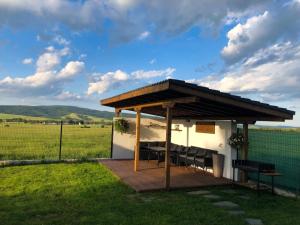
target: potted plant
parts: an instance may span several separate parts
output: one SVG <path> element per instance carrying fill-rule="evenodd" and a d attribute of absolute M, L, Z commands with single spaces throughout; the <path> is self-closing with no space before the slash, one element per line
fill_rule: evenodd
<path fill-rule="evenodd" d="M 237 133 L 233 133 L 230 137 L 228 141 L 228 144 L 233 147 L 237 149 L 237 160 L 238 158 L 238 151 L 242 148 L 245 143 L 245 140 L 243 134 Z"/>
<path fill-rule="evenodd" d="M 114 122 L 114 127 L 116 131 L 122 133 L 120 134 L 127 133 L 129 129 L 129 122 L 126 120 L 122 118 L 118 119 L 117 118 Z"/>

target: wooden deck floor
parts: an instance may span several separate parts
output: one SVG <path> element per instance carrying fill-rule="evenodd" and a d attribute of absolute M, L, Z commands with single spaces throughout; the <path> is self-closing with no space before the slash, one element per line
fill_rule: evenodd
<path fill-rule="evenodd" d="M 164 172 L 163 163 L 160 164 L 160 167 L 157 166 L 156 161 L 140 161 L 140 169 L 138 172 L 134 172 L 133 167 L 133 160 L 102 160 L 101 162 L 115 174 L 125 183 L 134 189 L 138 192 L 151 191 L 156 190 L 160 190 L 164 189 Z M 171 189 L 186 188 L 190 188 L 211 186 L 226 185 L 230 184 L 230 180 L 223 178 L 215 178 L 209 173 L 200 170 L 196 170 L 196 171 L 192 168 L 179 167 L 175 166 L 171 166 Z"/>

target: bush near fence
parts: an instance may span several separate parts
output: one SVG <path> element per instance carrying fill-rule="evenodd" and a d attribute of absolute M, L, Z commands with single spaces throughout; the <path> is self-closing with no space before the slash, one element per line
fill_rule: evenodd
<path fill-rule="evenodd" d="M 274 163 L 278 172 L 283 175 L 275 178 L 275 185 L 279 187 L 285 188 L 294 191 L 299 192 L 300 188 L 300 132 L 289 130 L 269 130 L 253 129 L 249 129 L 249 147 L 248 158 L 252 160 Z M 270 177 L 262 177 L 263 180 L 268 183 L 270 182 Z M 250 178 L 254 178 L 256 177 L 250 174 Z"/>
<path fill-rule="evenodd" d="M 15 123 L 9 123 L 0 123 L 0 160 L 48 159 L 59 159 L 60 137 L 60 123 L 47 124 Z M 62 151 L 61 153 L 62 159 L 72 158 L 76 159 L 96 157 L 109 157 L 110 155 L 111 126 L 109 125 L 98 124 L 80 125 L 63 125 L 62 134 Z"/>

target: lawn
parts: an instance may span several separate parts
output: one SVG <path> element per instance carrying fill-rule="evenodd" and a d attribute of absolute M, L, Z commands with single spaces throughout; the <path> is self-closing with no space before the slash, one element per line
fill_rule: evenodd
<path fill-rule="evenodd" d="M 29 124 L 21 123 L 0 123 L 0 159 L 58 159 L 60 131 L 60 125 Z M 62 146 L 62 158 L 76 158 L 99 157 L 109 157 L 110 153 L 111 126 L 91 125 L 87 128 L 77 125 L 63 125 Z"/>
<path fill-rule="evenodd" d="M 43 225 L 85 224 L 101 224 L 105 225 L 116 224 L 130 225 L 151 224 L 194 225 L 199 224 L 216 225 L 214 224 L 235 225 L 245 224 L 242 217 L 229 215 L 227 211 L 213 206 L 212 201 L 200 196 L 187 195 L 187 190 L 165 192 L 158 192 L 137 194 L 130 188 L 123 184 L 102 165 L 94 163 L 84 163 L 80 164 L 63 164 L 0 168 L 0 212 L 1 224 L 9 225 L 14 224 Z M 257 197 L 255 192 L 245 189 L 235 189 L 236 193 L 226 193 L 221 190 L 225 188 L 210 188 L 212 192 L 219 195 L 224 199 L 238 203 L 245 212 L 246 216 L 263 219 L 264 224 L 281 225 L 299 224 L 300 218 L 300 201 L 298 200 L 275 196 L 265 193 L 261 197 Z M 240 199 L 239 195 L 249 195 L 250 200 Z"/>

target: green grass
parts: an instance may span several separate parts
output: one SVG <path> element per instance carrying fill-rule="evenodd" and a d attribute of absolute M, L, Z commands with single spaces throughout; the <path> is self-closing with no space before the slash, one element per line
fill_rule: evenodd
<path fill-rule="evenodd" d="M 43 121 L 47 120 L 50 118 L 42 117 L 38 117 L 30 116 L 20 115 L 10 114 L 0 113 L 0 119 L 14 119 L 18 118 L 26 120 L 30 120 Z"/>
<path fill-rule="evenodd" d="M 10 123 L 8 128 L 4 123 L 0 123 L 0 159 L 58 159 L 59 145 L 60 125 L 55 125 L 32 124 L 14 123 Z M 110 153 L 111 127 L 107 126 L 103 128 L 99 125 L 89 125 L 90 128 L 82 128 L 82 126 L 76 125 L 64 125 L 63 128 L 62 151 L 62 158 L 76 158 L 99 157 L 108 157 Z"/>
<path fill-rule="evenodd" d="M 67 225 L 88 224 L 109 225 L 115 224 L 132 225 L 148 224 L 153 225 L 195 225 L 215 225 L 220 224 L 229 225 L 245 225 L 243 218 L 238 216 L 230 216 L 227 212 L 212 205 L 211 201 L 199 196 L 186 195 L 186 191 L 157 192 L 138 194 L 124 184 L 102 165 L 91 163 L 84 163 L 80 164 L 65 164 L 11 167 L 0 169 L 0 212 L 1 224 L 10 225 Z M 300 201 L 271 195 L 265 192 L 258 198 L 254 191 L 243 189 L 236 189 L 237 194 L 226 194 L 221 192 L 221 188 L 211 188 L 212 192 L 220 195 L 223 199 L 237 202 L 245 212 L 247 217 L 261 218 L 265 225 L 282 225 L 299 224 Z M 250 196 L 251 200 L 243 200 L 237 196 L 241 194 Z"/>

